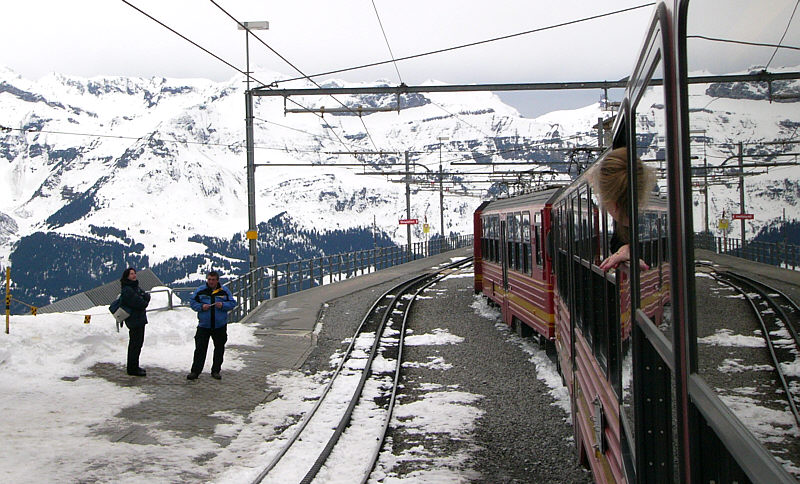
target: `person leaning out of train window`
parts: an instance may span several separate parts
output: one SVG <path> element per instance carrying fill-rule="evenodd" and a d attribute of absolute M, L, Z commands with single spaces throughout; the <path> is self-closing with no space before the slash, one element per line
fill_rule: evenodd
<path fill-rule="evenodd" d="M 145 328 L 147 322 L 146 309 L 150 301 L 151 296 L 140 288 L 135 268 L 130 268 L 125 269 L 120 280 L 121 290 L 120 305 L 129 309 L 130 315 L 125 321 L 129 329 L 130 336 L 127 355 L 127 375 L 146 377 L 146 371 L 139 366 L 139 359 L 144 340 Z"/>
<path fill-rule="evenodd" d="M 630 228 L 631 220 L 628 212 L 630 204 L 628 193 L 628 173 L 627 150 L 624 146 L 608 152 L 598 163 L 594 177 L 595 189 L 606 211 L 614 220 L 614 231 L 609 244 L 611 255 L 600 263 L 599 268 L 605 271 L 618 267 L 622 263 L 630 261 Z M 637 191 L 639 195 L 640 207 L 650 184 L 650 172 L 637 157 Z M 649 266 L 640 258 L 639 265 L 641 270 L 648 270 Z"/>

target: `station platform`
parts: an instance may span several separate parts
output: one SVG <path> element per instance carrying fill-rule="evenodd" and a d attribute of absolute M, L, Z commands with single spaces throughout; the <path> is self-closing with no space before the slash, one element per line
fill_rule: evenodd
<path fill-rule="evenodd" d="M 237 324 L 254 327 L 255 343 L 242 344 L 229 334 L 225 352 L 236 351 L 244 367 L 232 372 L 223 362 L 222 381 L 211 380 L 209 372 L 210 354 L 207 359 L 205 371 L 197 381 L 189 382 L 184 378 L 191 362 L 187 361 L 186 372 L 167 371 L 161 368 L 149 368 L 147 378 L 128 377 L 116 364 L 100 363 L 91 368 L 95 375 L 122 387 L 132 387 L 147 394 L 148 398 L 137 404 L 121 409 L 114 424 L 105 426 L 98 431 L 113 442 L 148 445 L 158 442 L 153 437 L 154 431 L 178 432 L 184 438 L 212 438 L 224 447 L 228 443 L 216 433 L 217 426 L 228 424 L 231 413 L 245 418 L 256 406 L 274 399 L 281 388 L 267 388 L 267 376 L 283 370 L 299 370 L 314 349 L 316 342 L 315 328 L 319 331 L 318 322 L 322 308 L 330 301 L 360 294 L 363 302 L 352 307 L 352 317 L 360 320 L 376 297 L 394 284 L 450 262 L 454 258 L 469 257 L 472 252 L 472 248 L 464 248 L 421 259 L 368 274 L 294 293 L 263 302 L 258 308 Z M 204 480 L 207 476 L 198 475 L 188 479 Z"/>
<path fill-rule="evenodd" d="M 800 301 L 800 271 L 795 271 L 732 256 L 721 254 L 706 250 L 695 249 L 695 261 L 711 261 L 719 269 L 742 273 L 779 289 L 796 301 Z"/>

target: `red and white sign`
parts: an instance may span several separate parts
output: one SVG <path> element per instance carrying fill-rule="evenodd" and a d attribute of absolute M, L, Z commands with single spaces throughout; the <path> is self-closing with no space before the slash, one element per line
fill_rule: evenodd
<path fill-rule="evenodd" d="M 418 219 L 400 219 L 399 222 L 399 224 L 404 225 L 415 225 L 419 223 Z"/>
<path fill-rule="evenodd" d="M 732 217 L 735 220 L 750 220 L 754 219 L 754 214 L 748 213 L 741 213 L 737 214 L 733 214 Z"/>

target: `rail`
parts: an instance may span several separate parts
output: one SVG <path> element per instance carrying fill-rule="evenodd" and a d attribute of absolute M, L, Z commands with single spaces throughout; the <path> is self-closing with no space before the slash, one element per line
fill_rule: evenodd
<path fill-rule="evenodd" d="M 277 297 L 366 274 L 471 245 L 473 241 L 473 235 L 459 235 L 452 237 L 407 245 L 377 248 L 292 261 L 260 267 L 224 283 L 239 303 L 229 314 L 229 322 L 240 321 L 263 301 Z M 187 288 L 174 288 L 175 292 L 194 290 Z"/>
<path fill-rule="evenodd" d="M 734 256 L 757 262 L 763 263 L 797 271 L 800 266 L 800 246 L 786 243 L 774 243 L 751 241 L 743 245 L 740 239 L 719 237 L 703 234 L 695 234 L 695 247 L 712 251 L 721 254 Z"/>

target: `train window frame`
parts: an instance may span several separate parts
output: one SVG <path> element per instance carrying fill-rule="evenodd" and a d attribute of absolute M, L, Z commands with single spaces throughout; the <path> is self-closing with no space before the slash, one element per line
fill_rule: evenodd
<path fill-rule="evenodd" d="M 521 246 L 522 272 L 529 275 L 532 273 L 531 258 L 531 218 L 530 211 L 522 211 L 521 216 L 522 221 Z"/>
<path fill-rule="evenodd" d="M 514 265 L 514 260 L 513 262 L 514 254 L 513 248 L 514 232 L 514 217 L 513 213 L 507 213 L 505 217 L 506 227 L 506 239 L 505 256 L 504 266 L 508 269 L 513 269 Z"/>
<path fill-rule="evenodd" d="M 515 212 L 514 215 L 515 232 L 514 235 L 514 268 L 517 272 L 521 272 L 522 265 L 521 262 L 521 233 L 522 229 L 521 224 L 521 212 Z"/>
<path fill-rule="evenodd" d="M 544 253 L 542 245 L 542 213 L 538 211 L 534 215 L 533 225 L 534 229 L 534 238 L 535 250 L 534 260 L 535 266 L 541 270 L 543 269 L 544 257 Z"/>

